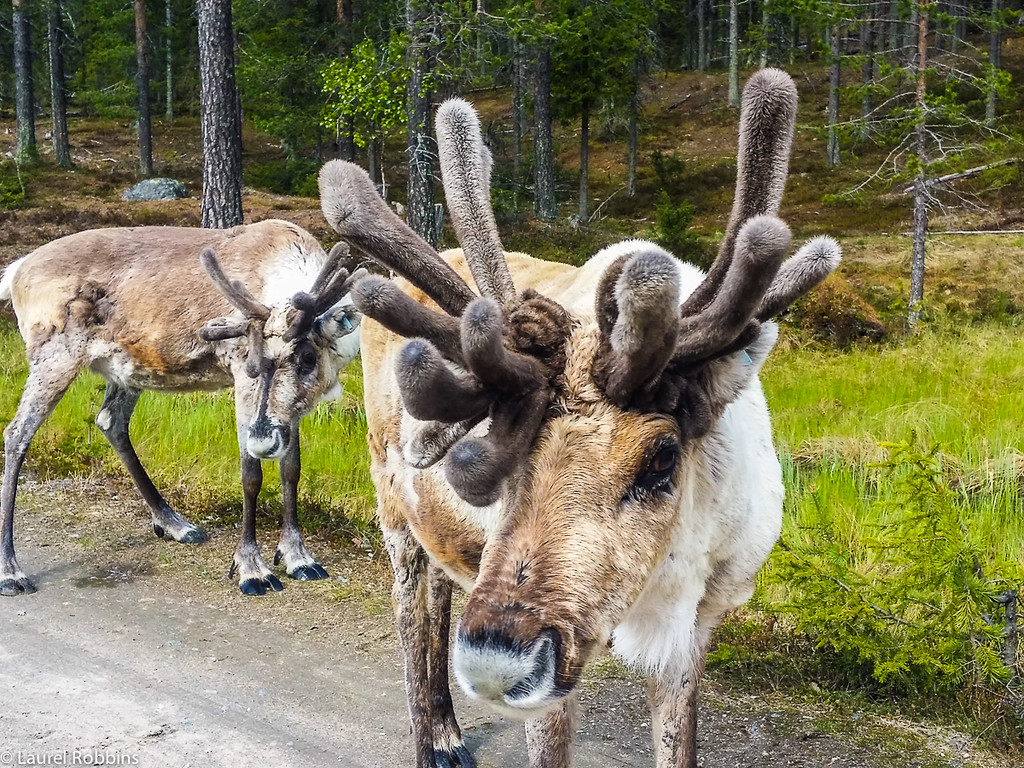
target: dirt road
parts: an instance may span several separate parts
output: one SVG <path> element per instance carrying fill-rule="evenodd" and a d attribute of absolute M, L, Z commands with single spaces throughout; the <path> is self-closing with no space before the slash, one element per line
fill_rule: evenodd
<path fill-rule="evenodd" d="M 0 600 L 0 765 L 134 765 L 157 768 L 216 767 L 412 766 L 412 755 L 398 647 L 387 608 L 387 571 L 373 556 L 357 551 L 329 552 L 321 542 L 315 545 L 334 578 L 326 583 L 287 583 L 283 593 L 261 598 L 244 598 L 224 575 L 237 534 L 234 530 L 213 531 L 212 542 L 197 548 L 157 541 L 147 530 L 147 517 L 129 491 L 100 482 L 65 481 L 24 486 L 18 529 L 19 560 L 41 588 L 38 594 Z M 700 741 L 704 768 L 796 766 L 842 768 L 971 765 L 962 745 L 924 742 L 916 752 L 897 731 L 866 739 L 831 735 L 819 717 L 758 701 L 730 699 L 712 691 L 702 711 Z M 643 686 L 614 664 L 602 663 L 582 687 L 583 722 L 578 742 L 579 767 L 653 765 Z M 482 768 L 526 766 L 522 728 L 462 699 L 456 703 L 468 742 Z"/>

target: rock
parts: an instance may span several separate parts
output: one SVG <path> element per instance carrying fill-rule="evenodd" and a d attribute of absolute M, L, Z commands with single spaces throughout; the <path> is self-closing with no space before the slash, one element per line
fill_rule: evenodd
<path fill-rule="evenodd" d="M 175 199 L 187 197 L 187 190 L 184 184 L 179 181 L 168 178 L 152 178 L 141 181 L 132 187 L 122 192 L 122 199 L 128 201 L 137 201 Z"/>

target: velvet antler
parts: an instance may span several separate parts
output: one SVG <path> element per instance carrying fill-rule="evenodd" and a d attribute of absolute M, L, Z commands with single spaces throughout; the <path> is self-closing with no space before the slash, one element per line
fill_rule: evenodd
<path fill-rule="evenodd" d="M 358 269 L 350 276 L 348 270 L 340 266 L 348 257 L 350 253 L 348 245 L 343 241 L 336 244 L 329 253 L 326 261 L 322 267 L 309 292 L 299 292 L 293 296 L 291 303 L 298 311 L 289 328 L 282 337 L 287 342 L 309 333 L 317 317 L 334 305 L 362 278 L 367 275 L 366 269 Z"/>
<path fill-rule="evenodd" d="M 268 362 L 263 354 L 264 326 L 271 313 L 270 308 L 258 301 L 239 280 L 231 280 L 227 278 L 212 248 L 204 248 L 200 255 L 200 262 L 212 281 L 232 304 L 242 313 L 247 321 L 239 323 L 209 323 L 199 331 L 200 337 L 207 341 L 223 340 L 247 334 L 249 344 L 246 362 L 246 373 L 253 379 L 266 369 Z"/>

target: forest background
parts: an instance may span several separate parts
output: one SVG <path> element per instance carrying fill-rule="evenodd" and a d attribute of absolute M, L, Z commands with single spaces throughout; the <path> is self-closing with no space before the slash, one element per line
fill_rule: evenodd
<path fill-rule="evenodd" d="M 479 108 L 495 160 L 493 201 L 506 248 L 577 263 L 622 237 L 648 237 L 703 267 L 712 258 L 731 203 L 739 84 L 753 68 L 771 64 L 793 73 L 802 97 L 783 214 L 798 240 L 823 232 L 840 238 L 845 254 L 840 272 L 783 318 L 784 334 L 764 373 L 787 485 L 786 527 L 750 606 L 725 625 L 710 661 L 716 673 L 750 686 L 963 724 L 1008 764 L 1024 755 L 1024 706 L 1017 596 L 1024 585 L 1024 443 L 1020 431 L 1024 402 L 1024 180 L 1021 175 L 1024 50 L 1019 0 L 974 2 L 770 0 L 665 2 L 560 0 L 517 2 L 235 0 L 229 47 L 237 69 L 241 172 L 234 178 L 245 219 L 290 218 L 331 243 L 315 200 L 317 168 L 329 157 L 352 158 L 369 168 L 381 191 L 429 240 L 451 245 L 435 183 L 428 108 L 450 94 L 464 95 Z M 13 0 L 0 38 L 0 266 L 55 237 L 98 225 L 201 224 L 202 173 L 200 15 L 214 0 Z M 214 525 L 231 520 L 239 503 L 226 397 L 144 398 L 137 424 L 139 451 L 172 500 Z M 322 406 L 305 425 L 303 518 L 344 544 L 375 545 L 359 372 L 352 369 L 341 402 Z M 91 423 L 103 388 L 85 378 L 64 401 L 34 446 L 33 468 L 42 474 L 121 471 Z M 0 426 L 11 416 L 25 373 L 21 344 L 7 308 L 0 324 Z M 186 183 L 193 198 L 159 203 L 124 203 L 119 193 L 139 177 L 172 176 Z"/>

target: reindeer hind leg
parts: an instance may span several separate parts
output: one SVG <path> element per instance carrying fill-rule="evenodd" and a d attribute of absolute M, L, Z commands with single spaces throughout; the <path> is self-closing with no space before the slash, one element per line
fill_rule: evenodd
<path fill-rule="evenodd" d="M 174 511 L 157 489 L 139 459 L 131 442 L 129 434 L 129 423 L 140 395 L 139 389 L 125 387 L 108 380 L 102 405 L 96 419 L 96 424 L 115 450 L 131 476 L 140 494 L 151 510 L 154 533 L 161 538 L 167 536 L 181 543 L 202 543 L 208 539 L 207 534 Z"/>
<path fill-rule="evenodd" d="M 84 365 L 83 355 L 64 340 L 52 339 L 38 347 L 29 359 L 29 374 L 16 412 L 4 431 L 4 448 L 5 460 L 0 498 L 0 595 L 7 596 L 36 592 L 36 587 L 21 569 L 16 560 L 13 535 L 14 511 L 19 475 L 31 441 L 41 425 L 59 402 Z"/>

